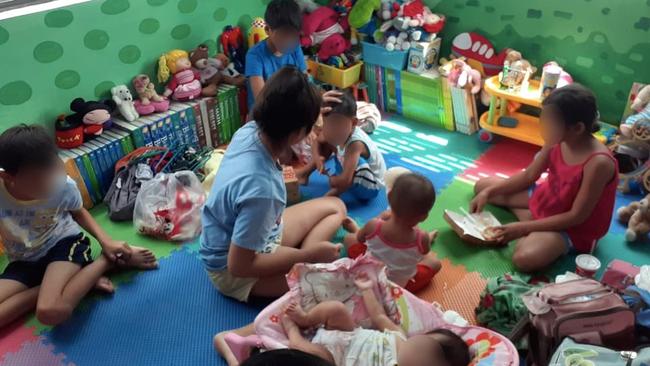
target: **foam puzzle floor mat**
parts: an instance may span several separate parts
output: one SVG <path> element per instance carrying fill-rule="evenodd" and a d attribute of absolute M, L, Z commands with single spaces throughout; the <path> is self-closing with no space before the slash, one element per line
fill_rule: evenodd
<path fill-rule="evenodd" d="M 157 241 L 137 235 L 130 223 L 114 223 L 109 220 L 102 206 L 91 211 L 102 227 L 117 239 L 152 249 L 160 259 L 160 267 L 157 271 L 121 273 L 112 277 L 118 289 L 113 296 L 91 295 L 83 301 L 68 322 L 55 328 L 43 326 L 31 315 L 0 331 L 0 366 L 14 366 L 203 365 L 224 365 L 211 346 L 214 333 L 251 323 L 265 303 L 243 304 L 224 297 L 213 288 L 198 257 L 198 241 L 181 245 Z M 387 121 L 372 135 L 385 157 L 388 166 L 403 166 L 427 176 L 436 186 L 437 200 L 434 209 L 421 228 L 429 230 L 439 230 L 439 237 L 432 249 L 442 259 L 443 268 L 430 285 L 420 292 L 419 296 L 446 309 L 453 309 L 474 323 L 474 309 L 478 304 L 481 292 L 488 278 L 514 270 L 511 261 L 512 245 L 497 250 L 466 246 L 452 231 L 441 216 L 445 208 L 455 210 L 467 206 L 472 195 L 474 182 L 484 176 L 507 177 L 524 168 L 537 151 L 536 147 L 502 138 L 491 145 L 481 144 L 475 136 L 466 136 L 411 122 L 399 116 L 387 116 Z M 637 264 L 650 263 L 650 243 L 627 244 L 624 240 L 625 227 L 614 219 L 609 234 L 601 240 L 596 252 L 604 265 L 616 257 Z M 385 195 L 381 194 L 374 200 L 364 204 L 344 195 L 351 216 L 362 224 L 388 207 Z M 314 173 L 308 186 L 301 189 L 304 198 L 317 197 L 327 191 L 327 182 L 323 176 Z M 545 273 L 549 276 L 574 269 L 574 257 L 568 255 Z M 510 213 L 495 207 L 487 207 L 504 223 L 515 219 Z M 618 195 L 617 208 L 641 197 Z M 0 255 L 0 270 L 7 264 L 6 258 Z M 98 244 L 92 244 L 95 255 L 99 253 Z"/>

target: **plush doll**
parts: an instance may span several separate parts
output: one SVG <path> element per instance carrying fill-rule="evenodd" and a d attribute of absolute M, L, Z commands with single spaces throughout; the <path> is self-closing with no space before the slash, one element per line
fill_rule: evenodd
<path fill-rule="evenodd" d="M 628 227 L 625 234 L 626 241 L 631 242 L 636 241 L 646 236 L 650 231 L 650 195 L 637 202 L 633 202 L 629 205 L 618 209 L 617 213 L 620 221 L 624 223 L 627 223 Z"/>
<path fill-rule="evenodd" d="M 625 121 L 625 123 L 620 126 L 621 132 L 624 136 L 628 137 L 632 137 L 632 130 L 635 123 L 642 120 L 646 120 L 650 121 L 650 85 L 647 85 L 640 89 L 633 102 L 631 105 L 631 109 L 636 112 L 628 117 Z"/>
<path fill-rule="evenodd" d="M 133 121 L 140 117 L 135 107 L 132 94 L 131 93 L 127 86 L 122 84 L 123 85 L 118 85 L 112 88 L 111 89 L 112 98 L 121 114 L 127 121 Z"/>
<path fill-rule="evenodd" d="M 246 78 L 237 71 L 235 66 L 233 62 L 230 62 L 229 58 L 225 54 L 221 53 L 215 56 L 215 59 L 218 60 L 221 66 L 221 72 L 223 79 L 226 84 L 232 85 L 240 87 L 246 84 Z"/>
<path fill-rule="evenodd" d="M 61 115 L 60 115 L 55 122 L 55 133 L 56 143 L 59 148 L 66 149 L 70 149 L 75 148 L 83 144 L 84 138 L 83 124 L 79 120 Z"/>
<path fill-rule="evenodd" d="M 304 15 L 301 42 L 301 46 L 306 47 L 320 45 L 318 56 L 321 61 L 326 62 L 330 57 L 338 55 L 345 52 L 351 46 L 350 41 L 343 36 L 348 27 L 348 23 L 344 20 L 339 23 L 339 13 L 328 7 L 321 7 L 309 14 Z"/>
<path fill-rule="evenodd" d="M 468 86 L 472 94 L 477 94 L 481 89 L 481 73 L 473 69 L 462 60 L 460 59 L 455 59 L 451 61 L 451 67 L 447 77 L 450 85 L 462 88 Z"/>
<path fill-rule="evenodd" d="M 117 106 L 113 100 L 91 101 L 86 101 L 81 98 L 75 98 L 70 105 L 70 109 L 76 113 L 68 116 L 71 124 L 83 124 L 83 130 L 86 140 L 94 138 L 102 134 L 104 130 L 112 126 L 111 114 Z"/>
<path fill-rule="evenodd" d="M 223 77 L 220 71 L 225 67 L 220 60 L 215 58 L 210 58 L 208 55 L 208 48 L 205 44 L 201 44 L 194 50 L 190 54 L 190 60 L 194 68 L 198 70 L 200 74 L 200 81 L 203 86 L 202 91 L 202 96 L 213 96 L 217 95 L 218 86 L 223 82 Z"/>
<path fill-rule="evenodd" d="M 240 73 L 245 73 L 245 57 L 246 51 L 244 45 L 244 41 L 241 29 L 238 27 L 226 26 L 223 31 L 220 37 L 221 46 L 224 53 L 234 64 L 236 70 Z"/>
<path fill-rule="evenodd" d="M 248 45 L 249 49 L 258 43 L 268 38 L 268 35 L 266 31 L 266 24 L 263 18 L 258 17 L 253 20 L 250 28 L 248 34 Z"/>
<path fill-rule="evenodd" d="M 186 51 L 176 49 L 168 52 L 160 57 L 158 68 L 158 79 L 161 83 L 169 81 L 163 94 L 166 98 L 170 96 L 174 99 L 180 101 L 185 101 L 192 100 L 200 96 L 202 90 L 199 72 L 192 69 L 192 64 Z"/>
<path fill-rule="evenodd" d="M 381 0 L 357 0 L 350 12 L 348 20 L 351 27 L 358 29 L 363 27 L 371 21 L 373 13 L 374 12 L 381 9 Z"/>
<path fill-rule="evenodd" d="M 140 74 L 133 78 L 132 84 L 139 98 L 139 100 L 134 101 L 135 108 L 139 115 L 147 115 L 156 112 L 163 112 L 169 110 L 169 100 L 161 96 L 156 92 L 155 85 L 151 82 L 149 77 L 145 74 Z"/>
<path fill-rule="evenodd" d="M 516 87 L 522 85 L 525 78 L 526 73 L 531 76 L 536 72 L 536 68 L 530 64 L 530 62 L 524 59 L 520 52 L 515 50 L 509 50 L 506 54 L 501 80 L 501 84 L 507 87 Z"/>

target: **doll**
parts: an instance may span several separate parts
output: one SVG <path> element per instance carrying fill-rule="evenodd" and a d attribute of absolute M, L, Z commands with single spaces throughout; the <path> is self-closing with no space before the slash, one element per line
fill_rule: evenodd
<path fill-rule="evenodd" d="M 145 74 L 140 74 L 133 78 L 132 84 L 139 97 L 139 100 L 133 101 L 137 112 L 141 115 L 147 115 L 156 112 L 163 112 L 169 110 L 169 101 L 158 94 L 155 89 L 155 85 L 151 82 L 149 77 Z"/>
<path fill-rule="evenodd" d="M 193 100 L 201 95 L 202 87 L 200 81 L 200 76 L 198 72 L 192 69 L 192 65 L 187 52 L 182 50 L 172 50 L 162 55 L 159 60 L 158 79 L 161 82 L 168 82 L 163 96 L 167 97 L 171 96 L 174 100 L 183 101 Z"/>

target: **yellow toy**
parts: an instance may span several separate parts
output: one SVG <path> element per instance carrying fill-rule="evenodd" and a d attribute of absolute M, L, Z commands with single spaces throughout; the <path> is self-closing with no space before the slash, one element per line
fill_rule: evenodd
<path fill-rule="evenodd" d="M 253 20 L 248 35 L 248 45 L 249 49 L 258 43 L 269 37 L 266 31 L 266 24 L 263 18 L 258 17 Z"/>
<path fill-rule="evenodd" d="M 205 174 L 205 178 L 202 183 L 203 188 L 206 193 L 206 198 L 209 194 L 212 186 L 214 182 L 215 177 L 217 173 L 226 150 L 219 149 L 215 149 L 212 153 L 211 157 L 205 164 L 203 168 L 203 173 Z"/>

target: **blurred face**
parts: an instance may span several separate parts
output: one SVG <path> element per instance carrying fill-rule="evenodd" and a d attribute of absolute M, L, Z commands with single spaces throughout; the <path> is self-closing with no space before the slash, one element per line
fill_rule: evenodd
<path fill-rule="evenodd" d="M 442 348 L 432 335 L 419 335 L 410 338 L 402 344 L 398 357 L 398 364 L 401 366 L 447 366 L 448 364 L 444 357 Z"/>
<path fill-rule="evenodd" d="M 323 117 L 323 125 L 322 134 L 325 141 L 331 145 L 336 146 L 343 146 L 352 133 L 357 124 L 357 119 L 334 113 L 331 113 Z"/>
<path fill-rule="evenodd" d="M 548 105 L 543 107 L 540 117 L 541 133 L 544 142 L 548 145 L 554 145 L 559 143 L 564 140 L 565 136 L 566 128 L 559 114 L 553 105 Z"/>
<path fill-rule="evenodd" d="M 289 28 L 271 29 L 267 27 L 268 37 L 275 50 L 284 54 L 292 52 L 296 48 L 299 43 L 299 38 L 300 32 Z"/>
<path fill-rule="evenodd" d="M 188 59 L 190 58 L 180 57 L 176 62 L 176 66 L 177 72 L 191 68 L 191 61 Z"/>
<path fill-rule="evenodd" d="M 40 168 L 32 167 L 21 169 L 14 175 L 10 175 L 4 172 L 1 173 L 6 186 L 10 193 L 20 200 L 36 200 L 49 198 L 51 195 L 59 193 L 65 184 L 66 178 L 63 162 L 57 159 L 55 164 L 47 168 Z"/>

